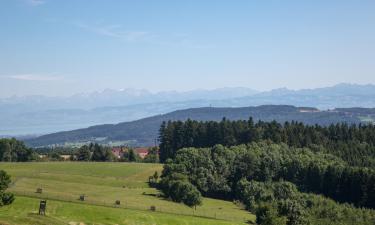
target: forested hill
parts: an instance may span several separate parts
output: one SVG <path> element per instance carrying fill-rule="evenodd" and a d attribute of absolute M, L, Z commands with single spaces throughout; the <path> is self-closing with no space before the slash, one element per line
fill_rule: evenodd
<path fill-rule="evenodd" d="M 360 123 L 361 121 L 370 122 L 375 118 L 374 110 L 357 108 L 355 109 L 342 109 L 327 111 L 320 111 L 314 108 L 304 107 L 298 107 L 282 105 L 267 105 L 263 106 L 234 108 L 219 108 L 209 107 L 180 110 L 165 114 L 146 118 L 130 122 L 126 122 L 117 124 L 109 124 L 94 126 L 87 128 L 50 134 L 27 140 L 26 143 L 30 146 L 44 146 L 56 144 L 73 143 L 89 141 L 93 141 L 105 143 L 112 141 L 128 141 L 129 144 L 140 146 L 146 146 L 153 145 L 158 135 L 158 131 L 162 122 L 170 120 L 181 120 L 183 121 L 188 119 L 206 121 L 218 121 L 225 117 L 230 120 L 236 120 L 247 119 L 252 116 L 255 121 L 259 120 L 268 121 L 275 120 L 279 122 L 292 121 L 292 120 L 302 122 L 306 124 L 315 124 L 326 125 L 339 122 L 354 123 Z"/>

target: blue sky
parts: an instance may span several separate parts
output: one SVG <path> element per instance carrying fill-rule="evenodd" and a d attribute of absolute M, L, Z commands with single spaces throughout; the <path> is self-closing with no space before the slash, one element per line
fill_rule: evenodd
<path fill-rule="evenodd" d="M 296 1 L 281 0 L 277 1 L 256 0 L 216 1 L 212 0 L 200 1 L 161 0 L 157 1 L 79 0 L 2 0 L 0 10 L 0 97 L 37 94 L 48 95 L 69 95 L 80 92 L 89 92 L 106 88 L 119 89 L 128 88 L 147 89 L 151 91 L 205 89 L 242 86 L 260 90 L 266 90 L 282 87 L 296 89 L 328 86 L 343 82 L 358 83 L 375 83 L 375 1 L 355 0 L 320 1 L 316 0 Z"/>

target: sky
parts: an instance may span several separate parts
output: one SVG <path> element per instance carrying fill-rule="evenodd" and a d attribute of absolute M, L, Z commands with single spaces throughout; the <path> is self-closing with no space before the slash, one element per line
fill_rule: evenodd
<path fill-rule="evenodd" d="M 230 1 L 210 0 L 169 0 L 147 1 L 89 0 L 0 0 L 0 97 L 32 95 L 61 96 L 68 96 L 76 93 L 98 91 L 105 89 L 124 89 L 128 88 L 145 89 L 152 91 L 207 89 L 226 87 L 246 87 L 262 91 L 284 87 L 292 89 L 312 88 L 330 86 L 341 82 L 362 84 L 375 83 L 375 0 L 317 0 L 295 1 L 241 0 Z"/>

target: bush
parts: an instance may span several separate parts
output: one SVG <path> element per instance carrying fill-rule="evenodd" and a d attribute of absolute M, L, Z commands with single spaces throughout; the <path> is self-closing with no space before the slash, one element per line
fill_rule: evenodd
<path fill-rule="evenodd" d="M 8 205 L 12 203 L 13 203 L 13 202 L 15 199 L 14 194 L 10 193 L 0 193 L 1 199 L 0 205 Z"/>

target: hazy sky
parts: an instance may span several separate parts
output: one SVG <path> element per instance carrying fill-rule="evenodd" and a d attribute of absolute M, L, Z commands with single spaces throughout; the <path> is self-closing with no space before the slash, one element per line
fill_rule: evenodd
<path fill-rule="evenodd" d="M 108 88 L 118 89 L 127 88 L 145 88 L 153 91 L 166 90 L 189 90 L 199 88 L 209 89 L 223 87 L 243 86 L 259 90 L 268 90 L 273 88 L 286 87 L 295 89 L 328 86 L 341 82 L 362 83 L 375 83 L 375 0 L 353 0 L 316 0 L 296 1 L 236 0 L 232 1 L 204 0 L 137 1 L 101 0 L 1 0 L 0 13 L 0 96 L 39 94 L 50 95 L 68 95 L 79 92 L 86 92 Z"/>

